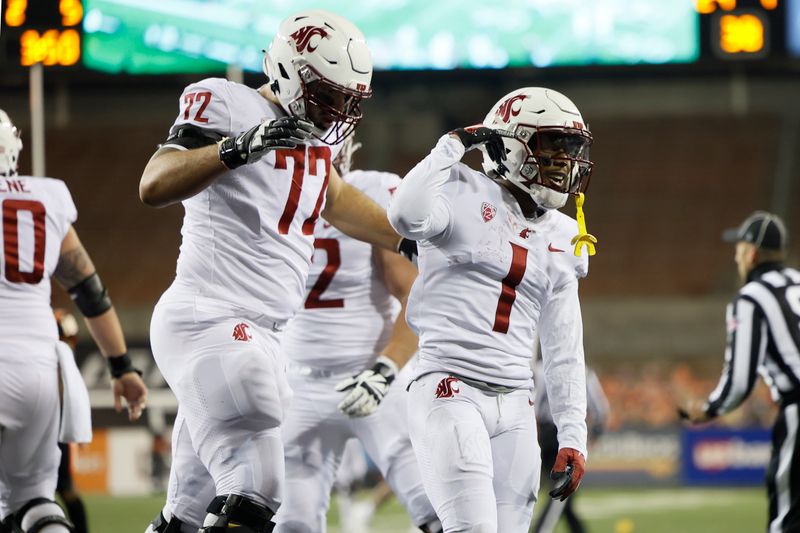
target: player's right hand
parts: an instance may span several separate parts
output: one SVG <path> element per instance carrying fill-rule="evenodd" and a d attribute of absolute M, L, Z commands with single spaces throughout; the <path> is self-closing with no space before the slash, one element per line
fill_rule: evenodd
<path fill-rule="evenodd" d="M 499 164 L 506 159 L 506 152 L 503 140 L 503 135 L 496 130 L 483 126 L 479 125 L 456 129 L 449 133 L 459 140 L 464 146 L 466 151 L 476 148 L 485 143 L 487 152 L 492 161 Z"/>
<path fill-rule="evenodd" d="M 234 138 L 227 138 L 219 143 L 219 157 L 221 162 L 230 169 L 255 162 L 262 158 L 269 151 L 279 149 L 290 149 L 312 137 L 313 123 L 294 117 L 282 117 L 274 120 L 264 122 L 242 133 Z"/>
<path fill-rule="evenodd" d="M 146 405 L 148 389 L 140 376 L 137 372 L 128 372 L 117 378 L 112 380 L 112 390 L 114 397 L 114 403 L 116 412 L 122 412 L 122 398 L 126 399 L 129 420 L 134 421 L 139 419 Z"/>
<path fill-rule="evenodd" d="M 558 452 L 550 477 L 557 483 L 554 489 L 549 493 L 552 498 L 563 501 L 577 490 L 585 473 L 585 459 L 582 453 L 572 448 L 561 448 Z"/>

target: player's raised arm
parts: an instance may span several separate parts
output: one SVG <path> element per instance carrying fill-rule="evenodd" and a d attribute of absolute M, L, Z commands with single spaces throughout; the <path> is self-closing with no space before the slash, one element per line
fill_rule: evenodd
<path fill-rule="evenodd" d="M 146 204 L 153 207 L 163 207 L 191 197 L 204 189 L 221 174 L 239 166 L 257 161 L 272 149 L 293 148 L 309 136 L 311 131 L 311 123 L 292 117 L 284 117 L 259 124 L 235 137 L 225 138 L 192 125 L 179 126 L 163 146 L 154 154 L 145 167 L 139 186 L 140 199 Z"/>
<path fill-rule="evenodd" d="M 326 206 L 322 213 L 323 217 L 334 226 L 347 235 L 354 238 L 394 252 L 398 252 L 402 238 L 390 225 L 385 211 L 376 203 L 361 191 L 342 180 L 335 168 L 331 167 L 327 195 Z"/>
<path fill-rule="evenodd" d="M 80 311 L 84 315 L 89 332 L 108 361 L 112 377 L 112 386 L 115 402 L 115 407 L 118 412 L 122 410 L 121 397 L 126 399 L 130 421 L 139 418 L 146 403 L 147 389 L 138 372 L 133 366 L 127 352 L 126 342 L 115 310 L 88 254 L 82 245 L 74 228 L 70 227 L 62 243 L 58 264 L 53 276 L 59 284 L 67 290 Z"/>

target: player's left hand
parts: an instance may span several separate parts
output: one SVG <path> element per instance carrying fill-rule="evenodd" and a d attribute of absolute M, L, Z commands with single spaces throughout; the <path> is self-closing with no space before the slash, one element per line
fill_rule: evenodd
<path fill-rule="evenodd" d="M 464 128 L 458 128 L 450 132 L 450 135 L 458 139 L 463 145 L 466 151 L 468 151 L 481 145 L 485 145 L 488 154 L 491 160 L 499 164 L 506 159 L 506 153 L 502 135 L 499 130 L 492 129 L 481 125 L 477 125 Z"/>
<path fill-rule="evenodd" d="M 551 474 L 551 478 L 556 482 L 555 488 L 549 493 L 552 498 L 563 501 L 577 490 L 585 473 L 585 459 L 582 453 L 572 448 L 561 448 L 558 452 Z"/>
<path fill-rule="evenodd" d="M 677 407 L 677 412 L 680 419 L 688 421 L 689 423 L 696 424 L 707 422 L 712 419 L 711 418 L 706 411 L 705 407 L 705 403 L 695 400 L 691 400 Z"/>
<path fill-rule="evenodd" d="M 335 390 L 339 392 L 350 391 L 338 405 L 339 410 L 351 417 L 362 417 L 372 414 L 386 395 L 390 384 L 394 381 L 398 370 L 397 365 L 388 357 L 380 355 L 371 369 L 365 370 L 358 374 L 348 378 L 337 384 Z"/>
<path fill-rule="evenodd" d="M 121 399 L 125 398 L 127 404 L 128 416 L 130 421 L 134 421 L 139 419 L 146 405 L 146 402 L 148 390 L 141 377 L 137 372 L 127 372 L 118 378 L 112 380 L 112 389 L 114 397 L 114 403 L 116 412 L 121 412 L 123 407 Z"/>

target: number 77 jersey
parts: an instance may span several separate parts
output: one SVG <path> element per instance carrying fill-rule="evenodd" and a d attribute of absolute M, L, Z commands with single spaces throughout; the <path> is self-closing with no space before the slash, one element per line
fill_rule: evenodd
<path fill-rule="evenodd" d="M 582 321 L 578 296 L 578 279 L 588 274 L 588 258 L 574 256 L 569 240 L 578 232 L 575 220 L 555 210 L 547 211 L 534 220 L 526 219 L 512 194 L 496 182 L 458 162 L 454 167 L 439 196 L 447 205 L 449 223 L 443 233 L 431 239 L 419 242 L 419 274 L 409 297 L 407 320 L 420 337 L 420 351 L 417 376 L 431 372 L 449 372 L 480 381 L 514 388 L 531 386 L 531 363 L 536 333 L 540 336 L 543 353 L 561 361 L 583 361 Z"/>
<path fill-rule="evenodd" d="M 64 182 L 49 178 L 21 176 L 0 177 L 0 210 L 2 214 L 2 225 L 0 267 L 0 359 L 18 354 L 24 357 L 46 353 L 52 356 L 51 363 L 55 363 L 54 345 L 58 338 L 57 331 L 51 308 L 51 277 L 58 263 L 62 242 L 70 226 L 78 216 L 71 196 Z"/>
<path fill-rule="evenodd" d="M 182 242 L 177 266 L 176 283 L 264 315 L 275 322 L 287 321 L 301 305 L 313 249 L 314 227 L 324 207 L 332 157 L 338 153 L 340 146 L 329 146 L 316 139 L 311 139 L 293 149 L 271 151 L 258 161 L 223 173 L 206 188 L 183 202 L 185 213 L 182 230 Z M 190 85 L 181 94 L 179 112 L 170 134 L 183 127 L 197 128 L 210 138 L 233 137 L 262 122 L 285 116 L 285 112 L 253 88 L 213 77 Z M 177 149 L 187 149 L 170 138 L 165 145 Z"/>

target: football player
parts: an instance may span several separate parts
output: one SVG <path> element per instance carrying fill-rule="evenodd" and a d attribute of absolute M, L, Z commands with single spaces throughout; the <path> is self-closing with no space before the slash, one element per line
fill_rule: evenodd
<path fill-rule="evenodd" d="M 263 62 L 269 83 L 256 90 L 222 79 L 206 79 L 188 86 L 179 99 L 180 110 L 167 139 L 146 165 L 139 185 L 142 202 L 157 207 L 182 202 L 185 212 L 176 278 L 155 307 L 151 324 L 151 344 L 158 367 L 179 401 L 179 409 L 173 431 L 173 462 L 166 506 L 149 530 L 219 532 L 233 527 L 259 532 L 272 531 L 271 517 L 278 510 L 284 490 L 284 457 L 280 428 L 291 396 L 277 334 L 302 303 L 314 243 L 313 232 L 320 214 L 347 234 L 394 251 L 402 239 L 388 224 L 385 211 L 353 186 L 343 182 L 331 165 L 344 139 L 362 118 L 360 102 L 371 95 L 372 62 L 362 33 L 346 19 L 325 11 L 307 10 L 288 17 L 280 25 Z"/>
<path fill-rule="evenodd" d="M 17 130 L 5 112 L 0 109 L 0 205 L 3 229 L 0 239 L 4 252 L 0 257 L 0 356 L 0 511 L 0 530 L 19 532 L 47 531 L 52 533 L 73 531 L 61 508 L 54 501 L 60 455 L 57 443 L 60 425 L 58 332 L 50 302 L 52 277 L 67 290 L 85 319 L 88 329 L 109 364 L 116 409 L 121 410 L 121 397 L 126 399 L 130 421 L 138 419 L 145 405 L 147 390 L 126 352 L 126 345 L 116 313 L 90 258 L 73 227 L 78 214 L 65 183 L 52 178 L 17 175 L 17 163 L 22 144 Z M 61 372 L 65 392 L 86 387 L 75 375 Z M 82 425 L 88 430 L 88 395 Z"/>
<path fill-rule="evenodd" d="M 523 88 L 506 95 L 490 110 L 482 125 L 458 129 L 442 137 L 431 152 L 400 183 L 388 213 L 392 224 L 405 237 L 419 241 L 419 273 L 409 297 L 407 320 L 420 338 L 419 358 L 408 393 L 410 434 L 426 490 L 446 531 L 499 532 L 527 531 L 539 487 L 540 458 L 533 409 L 530 359 L 534 332 L 540 332 L 545 378 L 560 447 L 554 469 L 563 479 L 557 497 L 568 497 L 580 484 L 586 453 L 586 390 L 578 280 L 587 274 L 588 258 L 571 253 L 570 244 L 580 224 L 558 211 L 570 196 L 584 192 L 592 166 L 587 156 L 592 138 L 577 107 L 561 93 L 545 88 Z M 476 148 L 483 152 L 483 173 L 459 163 L 466 150 Z"/>
<path fill-rule="evenodd" d="M 349 438 L 358 438 L 416 524 L 424 531 L 440 531 L 438 519 L 424 491 L 405 423 L 404 384 L 398 382 L 398 372 L 417 350 L 417 339 L 405 322 L 403 313 L 408 293 L 417 273 L 413 265 L 397 254 L 354 239 L 324 220 L 315 232 L 314 253 L 311 273 L 306 284 L 306 297 L 303 307 L 288 324 L 282 336 L 283 349 L 289 361 L 289 384 L 295 394 L 283 428 L 286 463 L 287 488 L 284 503 L 276 518 L 278 533 L 323 533 L 326 529 L 326 516 L 338 466 Z M 342 171 L 343 180 L 362 191 L 385 208 L 401 179 L 395 174 L 372 171 L 349 171 L 353 143 L 349 138 L 335 166 Z"/>

